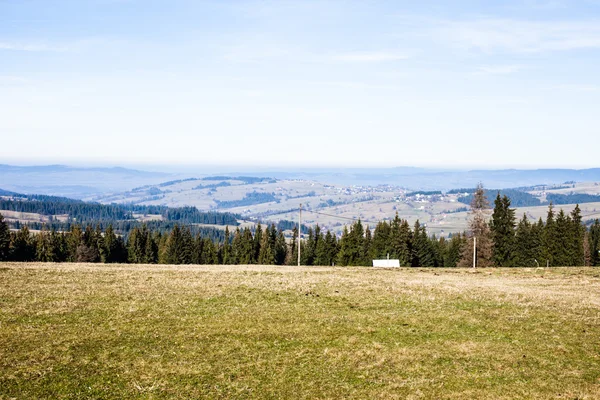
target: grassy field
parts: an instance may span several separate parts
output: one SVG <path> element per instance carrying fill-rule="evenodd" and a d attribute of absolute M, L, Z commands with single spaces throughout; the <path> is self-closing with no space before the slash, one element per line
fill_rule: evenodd
<path fill-rule="evenodd" d="M 308 268 L 245 266 L 144 266 L 73 264 L 0 264 L 0 399 L 63 398 L 183 398 L 295 398 L 504 399 L 527 398 L 600 399 L 600 269 L 584 268 L 456 270 L 411 269 L 377 270 L 366 268 Z"/>

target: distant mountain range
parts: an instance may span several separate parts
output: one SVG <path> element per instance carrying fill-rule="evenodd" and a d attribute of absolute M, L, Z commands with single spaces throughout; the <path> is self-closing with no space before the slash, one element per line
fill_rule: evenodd
<path fill-rule="evenodd" d="M 75 198 L 82 198 L 87 196 L 115 191 L 122 191 L 141 185 L 158 183 L 172 178 L 174 174 L 136 170 L 118 167 L 106 168 L 89 168 L 60 165 L 34 166 L 16 166 L 0 164 L 0 188 L 7 190 L 22 193 L 33 194 L 31 193 L 65 196 Z"/>
<path fill-rule="evenodd" d="M 317 181 L 325 183 L 350 186 L 354 185 L 371 186 L 386 184 L 403 187 L 413 190 L 448 190 L 459 187 L 473 187 L 481 182 L 487 187 L 502 189 L 526 186 L 558 184 L 568 182 L 600 181 L 600 168 L 584 169 L 538 169 L 468 170 L 431 169 L 411 167 L 383 168 L 315 168 L 263 169 L 253 172 L 259 168 L 250 168 L 233 173 L 229 167 L 227 174 L 285 179 L 301 179 Z M 207 170 L 199 167 L 195 170 L 188 169 L 183 173 L 138 170 L 119 167 L 98 167 L 90 168 L 61 165 L 33 166 L 0 165 L 0 187 L 6 190 L 23 193 L 34 193 L 65 196 L 79 198 L 129 190 L 135 187 L 158 184 L 168 180 L 207 176 Z M 214 175 L 215 168 L 211 166 L 209 174 Z"/>
<path fill-rule="evenodd" d="M 460 187 L 475 187 L 480 181 L 486 187 L 491 187 L 500 189 L 526 186 L 558 184 L 570 181 L 580 182 L 589 181 L 600 181 L 600 168 L 586 169 L 537 169 L 533 170 L 517 169 L 491 170 L 433 170 L 421 168 L 401 167 L 400 168 L 358 169 L 322 169 L 290 171 L 263 171 L 254 173 L 245 171 L 245 175 L 262 176 L 267 176 L 280 179 L 287 179 L 291 178 L 313 180 L 326 183 L 346 185 L 361 185 L 372 186 L 382 184 L 387 184 L 401 186 L 414 190 L 448 190 Z"/>

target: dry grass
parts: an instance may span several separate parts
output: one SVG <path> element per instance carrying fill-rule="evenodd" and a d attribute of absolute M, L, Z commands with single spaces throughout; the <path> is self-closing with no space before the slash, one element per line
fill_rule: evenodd
<path fill-rule="evenodd" d="M 442 270 L 422 269 L 376 270 L 365 268 L 309 268 L 250 266 L 143 266 L 75 264 L 0 264 L 0 398 L 321 398 L 498 399 L 535 398 L 600 399 L 600 269 L 538 269 Z"/>

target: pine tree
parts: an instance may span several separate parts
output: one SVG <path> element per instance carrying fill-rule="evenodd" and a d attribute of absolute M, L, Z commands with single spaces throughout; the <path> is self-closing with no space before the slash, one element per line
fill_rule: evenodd
<path fill-rule="evenodd" d="M 466 235 L 459 234 L 452 235 L 452 236 L 448 242 L 447 249 L 444 261 L 444 267 L 455 267 L 459 264 L 461 254 L 461 250 L 466 243 Z"/>
<path fill-rule="evenodd" d="M 218 261 L 217 250 L 213 241 L 208 238 L 203 238 L 203 255 L 204 263 L 209 265 L 218 264 L 219 260 Z"/>
<path fill-rule="evenodd" d="M 515 242 L 515 210 L 510 208 L 510 199 L 505 195 L 501 198 L 498 191 L 490 225 L 490 229 L 492 234 L 493 244 L 493 261 L 496 266 L 508 267 L 513 265 L 513 253 Z"/>
<path fill-rule="evenodd" d="M 350 263 L 352 258 L 351 244 L 350 234 L 348 230 L 347 226 L 344 226 L 342 235 L 339 241 L 339 250 L 337 256 L 337 264 L 340 266 L 346 266 L 351 265 Z"/>
<path fill-rule="evenodd" d="M 239 262 L 240 264 L 245 265 L 252 264 L 254 255 L 254 247 L 252 234 L 249 228 L 245 227 L 242 235 L 241 248 L 241 252 L 239 256 L 240 257 Z"/>
<path fill-rule="evenodd" d="M 177 224 L 176 224 L 169 235 L 169 239 L 167 243 L 166 258 L 166 262 L 169 264 L 179 264 L 179 250 L 182 245 L 181 230 Z"/>
<path fill-rule="evenodd" d="M 372 236 L 370 254 L 371 259 L 379 259 L 384 258 L 389 254 L 392 258 L 397 257 L 397 252 L 393 245 L 399 241 L 400 231 L 400 222 L 397 217 L 392 223 L 392 226 L 383 220 L 376 225 Z"/>
<path fill-rule="evenodd" d="M 584 266 L 591 266 L 591 256 L 589 242 L 589 231 L 586 230 L 584 234 L 584 239 L 583 243 L 584 251 Z"/>
<path fill-rule="evenodd" d="M 312 227 L 309 227 L 306 235 L 306 239 L 303 243 L 304 245 L 301 250 L 301 264 L 309 266 L 314 265 L 316 254 L 316 248 L 315 231 L 313 231 Z M 316 228 L 320 229 L 317 224 Z"/>
<path fill-rule="evenodd" d="M 292 238 L 290 243 L 289 244 L 288 256 L 286 262 L 287 265 L 295 265 L 297 264 L 298 254 L 297 250 L 298 236 L 298 230 L 296 226 L 292 229 Z"/>
<path fill-rule="evenodd" d="M 12 236 L 11 245 L 11 258 L 13 261 L 26 262 L 34 261 L 36 258 L 36 253 L 34 245 L 27 225 L 24 225 L 17 233 L 10 235 Z"/>
<path fill-rule="evenodd" d="M 63 262 L 68 261 L 69 255 L 67 241 L 67 236 L 63 233 L 57 233 L 54 229 L 50 234 L 51 246 L 53 250 L 55 257 L 53 261 L 58 262 Z"/>
<path fill-rule="evenodd" d="M 555 224 L 556 228 L 557 245 L 554 249 L 553 258 L 553 266 L 571 266 L 572 255 L 571 254 L 571 243 L 572 238 L 571 233 L 571 228 L 572 222 L 569 217 L 565 214 L 563 209 L 560 209 L 557 215 Z"/>
<path fill-rule="evenodd" d="M 361 254 L 362 257 L 361 264 L 365 266 L 369 266 L 372 265 L 372 259 L 370 256 L 371 252 L 372 238 L 371 231 L 368 226 L 367 226 L 365 230 L 364 237 Z"/>
<path fill-rule="evenodd" d="M 413 267 L 433 267 L 435 258 L 432 250 L 430 246 L 430 241 L 427 235 L 426 228 L 419 223 L 417 219 L 414 226 L 412 246 L 413 253 L 412 264 Z"/>
<path fill-rule="evenodd" d="M 222 246 L 221 253 L 222 263 L 225 264 L 231 264 L 233 260 L 232 259 L 232 246 L 230 242 L 231 238 L 230 237 L 229 227 L 227 226 L 226 225 L 225 233 L 225 237 L 224 242 Z"/>
<path fill-rule="evenodd" d="M 554 208 L 552 203 L 549 203 L 548 209 L 545 226 L 544 226 L 542 246 L 543 250 L 543 258 L 546 262 L 546 264 L 551 266 L 556 265 L 555 260 L 558 250 L 560 238 L 558 236 L 557 227 L 555 219 Z"/>
<path fill-rule="evenodd" d="M 590 256 L 590 264 L 593 266 L 600 266 L 600 220 L 596 219 L 590 228 L 589 235 L 588 243 Z"/>
<path fill-rule="evenodd" d="M 66 239 L 67 249 L 67 260 L 73 262 L 77 261 L 77 250 L 82 243 L 82 239 L 83 233 L 79 225 L 73 225 Z"/>
<path fill-rule="evenodd" d="M 264 265 L 273 265 L 275 262 L 275 258 L 270 245 L 269 244 L 269 236 L 270 235 L 266 234 L 262 236 L 262 242 L 260 247 L 260 251 L 258 261 L 259 264 Z"/>
<path fill-rule="evenodd" d="M 282 231 L 278 229 L 276 242 L 275 247 L 275 265 L 283 265 L 286 263 L 287 253 L 287 246 L 285 237 Z"/>
<path fill-rule="evenodd" d="M 43 262 L 52 262 L 56 261 L 56 258 L 53 246 L 51 235 L 46 229 L 43 229 L 35 238 L 36 260 Z"/>
<path fill-rule="evenodd" d="M 4 218 L 2 214 L 0 214 L 0 261 L 4 261 L 8 260 L 9 256 L 10 244 L 10 232 L 9 227 Z"/>
<path fill-rule="evenodd" d="M 570 243 L 570 260 L 569 265 L 576 266 L 581 266 L 585 264 L 584 241 L 586 229 L 582 223 L 581 211 L 578 203 L 571 214 L 571 221 L 570 234 L 571 238 Z"/>
<path fill-rule="evenodd" d="M 411 261 L 413 234 L 411 230 L 407 220 L 403 220 L 400 224 L 399 234 L 397 243 L 393 245 L 401 266 L 411 266 Z"/>
<path fill-rule="evenodd" d="M 240 256 L 242 252 L 241 243 L 242 245 L 242 234 L 239 228 L 240 227 L 236 227 L 236 230 L 233 236 L 231 247 L 231 252 L 230 257 L 232 265 L 233 264 L 239 264 L 240 262 Z"/>
<path fill-rule="evenodd" d="M 144 263 L 149 264 L 156 264 L 158 261 L 158 245 L 154 239 L 152 233 L 149 231 L 147 231 L 145 241 L 144 239 L 145 244 L 144 253 Z"/>
<path fill-rule="evenodd" d="M 263 232 L 261 224 L 260 225 L 260 221 L 256 226 L 253 243 L 253 250 L 252 259 L 250 263 L 255 264 L 258 262 L 259 254 L 262 241 Z"/>

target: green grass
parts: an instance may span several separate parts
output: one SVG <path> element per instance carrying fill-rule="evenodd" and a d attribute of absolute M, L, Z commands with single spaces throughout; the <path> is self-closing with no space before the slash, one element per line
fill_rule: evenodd
<path fill-rule="evenodd" d="M 539 269 L 441 270 L 405 269 L 393 271 L 364 268 L 197 267 L 48 264 L 3 264 L 0 269 L 0 398 L 7 398 L 186 398 L 361 398 L 500 399 L 531 398 L 600 399 L 600 269 Z"/>

